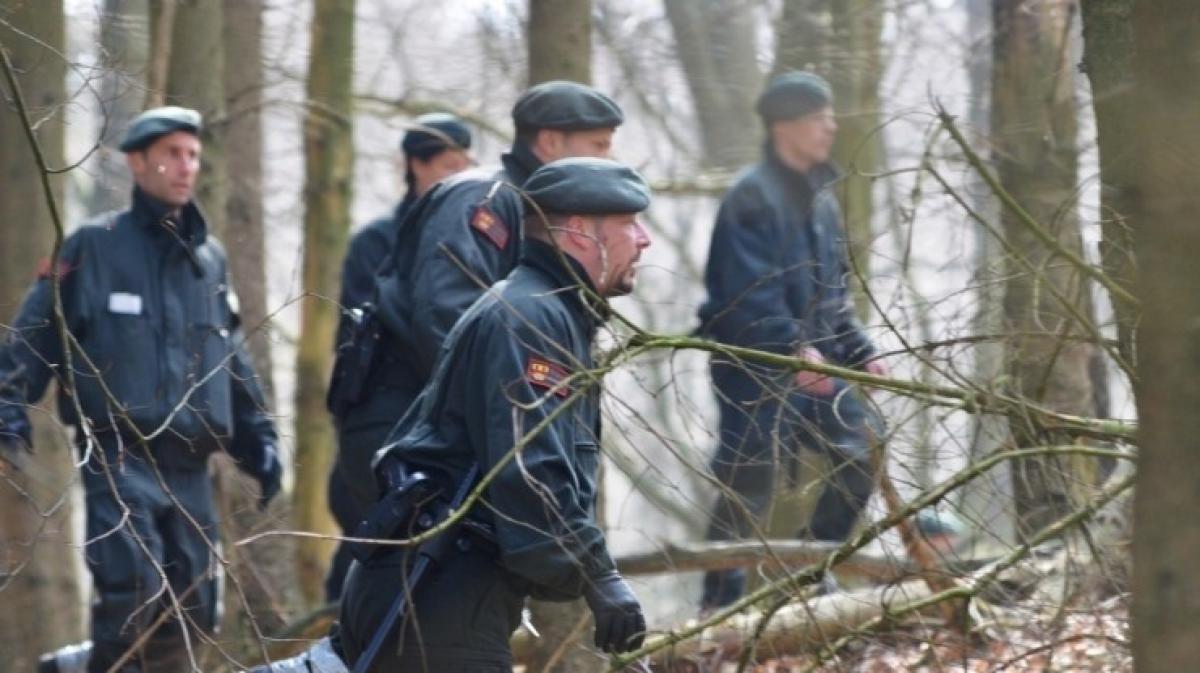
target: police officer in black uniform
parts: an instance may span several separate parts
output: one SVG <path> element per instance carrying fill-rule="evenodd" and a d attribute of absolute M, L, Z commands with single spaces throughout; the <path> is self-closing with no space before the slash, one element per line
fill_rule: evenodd
<path fill-rule="evenodd" d="M 353 311 L 373 298 L 375 274 L 395 242 L 400 223 L 420 197 L 441 180 L 469 168 L 470 160 L 468 153 L 472 139 L 470 129 L 457 117 L 447 113 L 430 113 L 416 118 L 414 126 L 404 134 L 401 146 L 405 159 L 405 179 L 407 191 L 390 216 L 380 217 L 367 224 L 351 238 L 343 266 L 340 302 L 344 312 L 338 327 L 337 342 L 342 343 L 351 337 Z M 335 415 L 340 451 L 361 453 L 357 460 L 338 461 L 330 473 L 328 492 L 330 508 L 342 531 L 349 534 L 362 519 L 369 504 L 370 489 L 357 489 L 363 496 L 355 499 L 356 490 L 343 472 L 342 464 L 365 465 L 396 421 L 398 408 L 406 408 L 412 398 L 403 392 L 411 385 L 406 381 L 393 381 L 388 378 L 404 372 L 398 367 L 379 367 L 367 382 L 368 390 L 359 403 L 345 406 Z M 342 543 L 335 554 L 325 585 L 327 600 L 334 601 L 340 596 L 342 583 L 351 558 L 348 547 Z"/>
<path fill-rule="evenodd" d="M 705 277 L 708 299 L 700 310 L 701 332 L 719 342 L 885 373 L 855 316 L 848 296 L 844 233 L 839 208 L 830 186 L 838 176 L 829 158 L 837 127 L 833 117 L 831 88 L 821 77 L 807 72 L 791 72 L 775 77 L 756 104 L 768 132 L 763 159 L 742 173 L 721 204 L 713 234 Z M 842 380 L 802 372 L 794 373 L 714 356 L 711 371 L 720 410 L 720 443 L 711 466 L 725 488 L 717 500 L 707 537 L 718 541 L 749 536 L 772 498 L 778 458 L 794 472 L 797 450 L 804 446 L 830 455 L 835 467 L 803 537 L 840 542 L 847 537 L 871 492 L 870 437 L 880 433 L 880 420 Z M 741 596 L 744 586 L 744 570 L 707 572 L 701 604 L 703 610 L 724 606 Z"/>
<path fill-rule="evenodd" d="M 381 476 L 424 471 L 448 494 L 460 489 L 474 466 L 482 475 L 502 465 L 468 515 L 480 533 L 462 533 L 457 546 L 413 589 L 411 619 L 393 634 L 372 671 L 511 671 L 510 644 L 526 595 L 555 601 L 585 597 L 596 618 L 595 644 L 606 653 L 639 647 L 645 626 L 639 602 L 615 568 L 594 515 L 600 443 L 599 385 L 591 373 L 593 340 L 608 311 L 604 299 L 632 290 L 637 259 L 651 241 L 637 214 L 649 205 L 649 190 L 642 178 L 629 168 L 602 158 L 570 158 L 548 164 L 531 175 L 524 188 L 546 217 L 530 212 L 525 219 L 526 238 L 520 263 L 511 274 L 476 301 L 453 328 L 439 354 L 432 379 L 376 460 Z M 340 616 L 345 657 L 352 665 L 370 641 L 394 597 L 405 592 L 408 552 L 401 547 L 365 564 L 351 566 Z"/>
<path fill-rule="evenodd" d="M 124 657 L 120 671 L 180 670 L 186 663 L 182 628 L 212 631 L 217 625 L 220 568 L 214 554 L 218 534 L 207 464 L 212 452 L 227 450 L 260 484 L 263 505 L 279 490 L 282 471 L 276 448 L 277 437 L 240 335 L 234 295 L 228 284 L 225 252 L 208 234 L 204 217 L 192 198 L 200 163 L 200 114 L 192 110 L 169 107 L 147 110 L 133 121 L 121 145 L 135 183 L 130 210 L 104 215 L 80 227 L 65 240 L 56 265 L 47 266 L 25 298 L 0 355 L 0 454 L 18 465 L 31 447 L 27 406 L 38 402 L 52 378 L 58 382 L 58 411 L 65 424 L 74 426 L 82 458 L 87 519 L 85 557 L 94 580 L 90 652 L 87 671 L 106 671 Z M 140 646 L 134 645 L 163 611 L 178 608 L 185 614 L 173 614 Z M 70 332 L 72 373 L 68 376 L 59 327 Z M 52 278 L 60 283 L 64 324 L 55 319 Z M 42 671 L 57 671 L 58 659 L 52 655 L 41 664 Z"/>
<path fill-rule="evenodd" d="M 609 97 L 589 87 L 571 82 L 555 81 L 533 86 L 518 99 L 511 113 L 518 133 L 510 152 L 502 156 L 503 168 L 468 171 L 443 180 L 419 200 L 401 224 L 392 250 L 376 277 L 374 309 L 381 327 L 365 386 L 350 400 L 340 393 L 336 377 L 330 395 L 332 408 L 362 406 L 360 414 L 389 420 L 394 426 L 431 377 L 433 362 L 448 331 L 461 314 L 488 286 L 506 276 L 518 262 L 524 206 L 517 189 L 542 163 L 569 156 L 608 156 L 614 129 L 624 121 L 620 109 Z M 380 433 L 373 430 L 352 438 L 344 430 L 337 463 L 359 507 L 366 508 L 379 497 L 369 466 L 371 456 L 382 445 Z"/>

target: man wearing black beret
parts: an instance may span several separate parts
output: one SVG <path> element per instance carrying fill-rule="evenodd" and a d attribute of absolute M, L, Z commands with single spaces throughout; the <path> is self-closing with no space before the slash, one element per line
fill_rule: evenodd
<path fill-rule="evenodd" d="M 377 320 L 380 330 L 362 330 L 343 353 L 360 354 L 360 342 L 369 341 L 375 352 L 369 357 L 371 376 L 393 384 L 381 402 L 367 402 L 390 427 L 402 418 L 433 375 L 433 366 L 448 332 L 465 310 L 492 284 L 504 278 L 519 262 L 526 206 L 518 189 L 543 164 L 568 157 L 608 157 L 614 133 L 625 117 L 614 100 L 587 85 L 566 81 L 551 81 L 532 86 L 519 97 L 511 111 L 516 133 L 511 150 L 501 157 L 501 168 L 469 170 L 441 181 L 418 200 L 400 224 L 395 242 L 375 277 L 370 312 L 362 324 Z M 380 495 L 368 461 L 364 459 L 383 444 L 374 429 L 362 432 L 362 446 L 348 452 L 349 432 L 342 428 L 338 467 L 356 501 L 374 503 Z M 336 627 L 330 638 L 323 638 L 299 656 L 272 665 L 272 671 L 303 671 L 321 661 L 328 667 L 342 649 L 340 631 Z M 336 378 L 330 392 L 331 407 L 345 402 Z M 367 387 L 353 403 L 359 404 L 377 394 Z"/>
<path fill-rule="evenodd" d="M 855 317 L 848 293 L 844 234 L 839 207 L 830 187 L 838 175 L 829 161 L 837 127 L 833 114 L 831 89 L 824 79 L 809 72 L 790 72 L 774 78 L 758 100 L 757 109 L 767 131 L 763 160 L 746 170 L 723 199 L 713 233 L 705 279 L 708 298 L 700 309 L 701 333 L 723 343 L 884 373 L 870 342 Z M 832 475 L 818 502 L 810 524 L 799 536 L 838 542 L 848 537 L 873 488 L 868 439 L 879 432 L 879 419 L 841 379 L 748 364 L 724 357 L 713 357 L 711 371 L 720 410 L 719 444 L 711 465 L 723 487 L 713 511 L 707 538 L 718 541 L 750 536 L 770 503 L 779 467 L 794 473 L 800 447 L 826 453 L 834 463 Z M 707 572 L 701 602 L 703 612 L 734 602 L 744 592 L 744 570 Z"/>
<path fill-rule="evenodd" d="M 282 473 L 277 436 L 242 341 L 223 248 L 208 233 L 206 221 L 192 196 L 201 163 L 200 114 L 193 110 L 169 106 L 145 111 L 130 124 L 121 146 L 135 183 L 130 210 L 106 214 L 79 227 L 65 240 L 55 265 L 47 264 L 23 302 L 5 344 L 0 349 L 0 472 L 23 461 L 23 453 L 31 448 L 27 407 L 40 399 L 52 379 L 58 383 L 58 412 L 65 425 L 74 427 L 81 460 L 86 512 L 85 559 L 94 581 L 90 645 L 72 646 L 42 658 L 39 672 L 108 671 L 121 659 L 120 672 L 187 669 L 186 630 L 193 644 L 216 628 L 220 604 L 220 569 L 215 552 L 220 541 L 207 466 L 210 454 L 226 450 L 260 485 L 263 506 L 279 490 Z M 63 322 L 55 315 L 53 280 L 58 279 Z M 74 337 L 70 354 L 64 354 L 59 327 Z"/>
<path fill-rule="evenodd" d="M 405 134 L 400 145 L 404 155 L 407 191 L 392 213 L 368 223 L 351 238 L 343 266 L 340 303 L 343 308 L 353 309 L 372 299 L 375 274 L 396 239 L 400 224 L 415 202 L 439 181 L 467 169 L 470 164 L 469 150 L 472 139 L 470 130 L 462 120 L 448 113 L 432 113 L 418 116 Z M 406 382 L 389 380 L 388 376 L 403 373 L 402 367 L 385 364 L 376 368 L 367 384 L 371 391 L 355 404 L 348 404 L 338 408 L 335 420 L 338 432 L 339 455 L 329 477 L 328 498 L 331 511 L 343 533 L 350 534 L 365 515 L 374 490 L 355 486 L 365 477 L 370 458 L 396 420 L 395 407 L 409 403 L 407 399 L 395 400 L 406 387 Z M 327 601 L 337 601 L 351 557 L 347 546 L 341 543 L 335 553 L 325 584 Z M 342 343 L 349 339 L 352 325 L 348 309 L 339 322 L 336 343 Z M 359 474 L 346 474 L 356 466 L 361 470 Z"/>
<path fill-rule="evenodd" d="M 369 406 L 371 412 L 359 416 L 362 433 L 348 423 L 341 428 L 344 444 L 337 462 L 356 500 L 367 507 L 378 495 L 370 475 L 369 456 L 382 445 L 383 433 L 375 429 L 382 425 L 390 427 L 402 416 L 432 374 L 432 364 L 448 331 L 461 314 L 488 286 L 504 277 L 518 263 L 524 205 L 517 190 L 533 171 L 549 161 L 572 156 L 608 156 L 615 128 L 624 121 L 620 109 L 610 98 L 586 85 L 556 80 L 532 87 L 519 98 L 511 111 L 517 134 L 510 152 L 501 156 L 502 167 L 463 172 L 440 182 L 418 200 L 404 218 L 389 253 L 375 277 L 371 298 L 373 313 L 381 328 L 371 343 L 370 378 L 354 400 L 344 400 L 336 380 L 330 395 L 333 408 L 348 404 Z M 351 440 L 363 445 L 350 452 L 345 449 Z M 387 381 L 385 394 L 372 381 Z"/>
<path fill-rule="evenodd" d="M 596 619 L 594 643 L 603 652 L 624 652 L 641 645 L 645 624 L 639 602 L 616 569 L 594 515 L 600 454 L 600 392 L 592 358 L 593 337 L 608 314 L 605 298 L 629 293 L 634 287 L 637 261 L 651 241 L 637 214 L 649 206 L 649 187 L 635 171 L 605 159 L 573 158 L 549 163 L 532 174 L 524 188 L 535 205 L 525 216 L 525 242 L 520 262 L 509 276 L 482 295 L 453 327 L 436 362 L 432 379 L 375 460 L 384 489 L 396 488 L 392 475 L 425 472 L 437 483 L 444 497 L 476 483 L 469 475 L 496 472 L 467 516 L 473 524 L 455 533 L 460 539 L 412 592 L 408 621 L 389 637 L 372 669 L 377 671 L 510 672 L 512 666 L 509 639 L 517 627 L 526 595 L 548 600 L 585 598 Z M 347 662 L 354 664 L 374 635 L 395 595 L 404 595 L 409 551 L 399 547 L 349 571 L 341 612 L 342 640 Z"/>

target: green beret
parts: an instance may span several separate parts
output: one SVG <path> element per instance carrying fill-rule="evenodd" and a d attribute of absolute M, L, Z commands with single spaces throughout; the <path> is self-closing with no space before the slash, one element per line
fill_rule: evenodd
<path fill-rule="evenodd" d="M 813 73 L 804 71 L 792 71 L 774 77 L 757 101 L 757 111 L 764 121 L 768 122 L 794 119 L 817 111 L 831 105 L 833 101 L 832 88 L 825 79 Z"/>
<path fill-rule="evenodd" d="M 415 126 L 404 135 L 401 145 L 402 149 L 407 156 L 427 160 L 447 149 L 452 148 L 465 150 L 471 147 L 472 138 L 470 130 L 464 122 L 454 115 L 447 113 L 429 113 L 418 117 L 414 120 Z"/>
<path fill-rule="evenodd" d="M 184 131 L 198 136 L 202 125 L 202 115 L 195 110 L 174 106 L 166 106 L 146 110 L 139 115 L 129 124 L 124 138 L 119 147 L 120 151 L 127 153 L 144 149 L 160 137 L 178 131 Z"/>
<path fill-rule="evenodd" d="M 609 97 L 590 87 L 570 81 L 550 81 L 531 87 L 519 97 L 512 110 L 512 118 L 517 129 L 551 129 L 569 131 L 618 127 L 624 120 L 623 113 L 617 104 Z"/>
<path fill-rule="evenodd" d="M 574 157 L 555 161 L 541 167 L 532 174 L 523 186 L 523 190 L 543 211 L 567 215 L 595 215 L 636 213 L 644 210 L 650 205 L 650 189 L 644 179 L 633 169 L 612 160 L 587 157 Z"/>

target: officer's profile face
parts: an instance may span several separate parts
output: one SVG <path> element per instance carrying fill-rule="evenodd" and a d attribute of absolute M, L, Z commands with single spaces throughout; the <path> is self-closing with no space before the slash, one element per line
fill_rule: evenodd
<path fill-rule="evenodd" d="M 777 151 L 783 159 L 795 168 L 805 170 L 815 165 L 829 160 L 836 136 L 838 126 L 831 105 L 809 114 L 792 119 L 773 122 L 771 126 L 771 133 Z"/>
<path fill-rule="evenodd" d="M 637 263 L 643 250 L 651 245 L 651 240 L 647 229 L 636 214 L 614 214 L 587 218 L 590 222 L 593 243 L 585 261 L 581 260 L 588 270 L 599 293 L 606 297 L 623 296 L 633 291 L 636 281 Z"/>
<path fill-rule="evenodd" d="M 158 138 L 143 150 L 126 153 L 127 163 L 135 182 L 145 193 L 171 207 L 180 208 L 192 199 L 200 167 L 201 141 L 194 135 L 184 131 L 177 131 Z"/>
<path fill-rule="evenodd" d="M 459 149 L 446 149 L 426 160 L 415 157 L 409 160 L 409 167 L 412 171 L 415 178 L 416 197 L 424 194 L 438 182 L 450 176 L 463 171 L 470 167 L 471 161 L 466 151 Z"/>
<path fill-rule="evenodd" d="M 545 164 L 562 158 L 579 157 L 610 158 L 614 128 L 598 128 L 573 131 L 564 131 L 552 129 L 540 129 L 535 142 L 534 152 Z"/>

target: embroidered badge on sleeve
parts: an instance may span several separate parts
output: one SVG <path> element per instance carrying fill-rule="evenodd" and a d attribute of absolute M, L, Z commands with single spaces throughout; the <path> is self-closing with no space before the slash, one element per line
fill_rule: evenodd
<path fill-rule="evenodd" d="M 556 395 L 566 398 L 569 394 L 569 386 L 561 385 L 570 375 L 570 371 L 562 365 L 541 357 L 530 355 L 527 360 L 525 375 L 527 381 L 530 385 L 549 390 L 553 389 Z"/>
<path fill-rule="evenodd" d="M 36 272 L 38 279 L 47 279 L 51 277 L 51 261 L 49 257 L 44 257 L 38 261 Z M 60 280 L 66 277 L 73 269 L 71 265 L 65 260 L 59 259 L 57 262 L 57 276 Z"/>
<path fill-rule="evenodd" d="M 470 222 L 471 226 L 485 236 L 498 248 L 503 250 L 506 246 L 510 236 L 508 227 L 504 221 L 493 213 L 484 205 L 479 205 L 475 209 Z"/>

